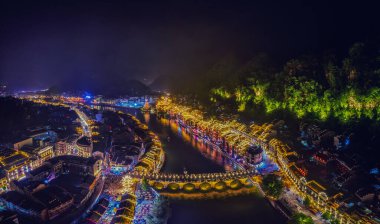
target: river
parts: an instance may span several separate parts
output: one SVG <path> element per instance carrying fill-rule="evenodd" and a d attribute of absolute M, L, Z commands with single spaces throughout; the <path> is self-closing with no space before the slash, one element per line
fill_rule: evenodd
<path fill-rule="evenodd" d="M 286 219 L 276 210 L 272 207 L 266 199 L 257 195 L 251 195 L 249 196 L 241 196 L 224 199 L 202 200 L 170 200 L 171 215 L 167 224 L 219 224 L 224 223 L 255 224 L 277 224 L 286 223 Z M 190 173 L 199 173 L 222 172 L 233 169 L 232 164 L 217 151 L 212 149 L 212 147 L 205 144 L 190 135 L 173 121 L 157 117 L 147 113 L 143 114 L 139 111 L 133 110 L 125 110 L 133 115 L 149 126 L 149 128 L 157 134 L 162 142 L 165 152 L 165 163 L 161 172 L 182 173 L 184 168 Z"/>

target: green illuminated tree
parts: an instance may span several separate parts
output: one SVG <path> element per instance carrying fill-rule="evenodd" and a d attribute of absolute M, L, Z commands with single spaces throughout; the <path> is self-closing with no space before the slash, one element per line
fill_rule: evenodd
<path fill-rule="evenodd" d="M 147 179 L 145 178 L 143 178 L 141 182 L 141 189 L 145 191 L 147 191 L 149 189 L 149 185 Z"/>
<path fill-rule="evenodd" d="M 322 218 L 326 220 L 330 220 L 332 217 L 331 213 L 330 212 L 326 212 L 322 214 Z"/>
<path fill-rule="evenodd" d="M 326 69 L 325 76 L 326 74 L 326 79 L 328 83 L 330 88 L 335 91 L 337 89 L 339 80 L 340 80 L 339 73 L 340 72 L 338 66 L 336 66 L 333 62 L 329 62 Z"/>
<path fill-rule="evenodd" d="M 309 207 L 311 203 L 311 201 L 309 197 L 306 197 L 303 202 L 303 204 L 307 207 Z"/>
<path fill-rule="evenodd" d="M 265 193 L 270 196 L 275 198 L 279 198 L 281 195 L 284 188 L 284 186 L 282 180 L 277 176 L 273 174 L 270 174 L 263 177 L 262 186 Z"/>
<path fill-rule="evenodd" d="M 314 222 L 311 217 L 308 216 L 302 213 L 297 213 L 295 214 L 294 214 L 288 222 L 288 224 L 314 224 Z"/>

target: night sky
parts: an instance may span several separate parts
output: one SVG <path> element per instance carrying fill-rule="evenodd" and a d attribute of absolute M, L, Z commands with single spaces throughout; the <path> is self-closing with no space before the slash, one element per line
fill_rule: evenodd
<path fill-rule="evenodd" d="M 345 50 L 350 44 L 378 36 L 380 28 L 377 1 L 364 1 L 332 3 L 328 1 L 285 1 L 258 3 L 251 1 L 141 1 L 33 1 L 23 2 L 12 0 L 0 1 L 0 82 L 17 89 L 45 88 L 61 82 L 74 82 L 79 78 L 84 79 L 95 77 L 99 80 L 115 77 L 132 78 L 148 83 L 160 75 L 173 75 L 196 74 L 224 56 L 233 54 L 243 58 L 251 57 L 260 52 L 266 52 L 279 60 L 284 60 L 306 53 L 317 53 L 328 49 Z"/>

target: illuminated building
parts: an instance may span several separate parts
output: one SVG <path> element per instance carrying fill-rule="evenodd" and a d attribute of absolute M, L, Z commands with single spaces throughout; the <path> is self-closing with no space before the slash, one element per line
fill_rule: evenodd
<path fill-rule="evenodd" d="M 110 203 L 108 202 L 110 201 L 105 198 L 102 198 L 94 207 L 91 211 L 89 217 L 86 219 L 87 223 L 98 223 L 98 222 L 102 215 L 106 212 L 108 207 Z"/>
<path fill-rule="evenodd" d="M 324 153 L 319 153 L 321 152 L 314 154 L 313 156 L 314 160 L 318 162 L 320 164 L 326 166 L 327 163 L 333 159 L 328 155 Z"/>
<path fill-rule="evenodd" d="M 8 190 L 9 186 L 8 185 L 8 181 L 6 175 L 4 174 L 6 173 L 0 172 L 0 193 L 4 192 L 4 191 Z"/>
<path fill-rule="evenodd" d="M 140 151 L 144 149 L 133 145 L 129 145 L 127 146 L 113 146 L 110 151 L 110 165 L 113 167 L 119 167 L 128 170 L 134 166 L 138 161 L 139 155 L 140 155 Z"/>
<path fill-rule="evenodd" d="M 52 131 L 44 131 L 46 132 L 39 133 L 31 136 L 23 140 L 14 143 L 14 149 L 23 153 L 27 155 L 28 158 L 30 158 L 30 165 L 32 169 L 33 169 L 41 165 L 45 161 L 53 157 L 54 156 L 53 143 L 56 138 L 56 133 Z"/>
<path fill-rule="evenodd" d="M 51 220 L 65 212 L 74 206 L 78 207 L 86 203 L 93 193 L 100 177 L 100 173 L 102 169 L 102 160 L 94 157 L 86 158 L 74 156 L 58 156 L 45 161 L 44 165 L 27 173 L 27 178 L 13 181 L 11 185 L 13 191 L 9 191 L 0 197 L 0 201 L 10 210 L 40 219 L 44 221 Z"/>
<path fill-rule="evenodd" d="M 25 177 L 25 173 L 31 170 L 31 161 L 26 153 L 9 149 L 3 149 L 0 155 L 0 163 L 2 168 L 5 173 L 6 177 L 8 181 L 9 182 L 13 180 L 17 180 Z"/>
<path fill-rule="evenodd" d="M 0 200 L 9 210 L 29 216 L 43 220 L 47 220 L 48 219 L 47 210 L 44 206 L 30 198 L 19 192 L 15 191 L 10 191 L 0 196 Z"/>
<path fill-rule="evenodd" d="M 47 210 L 47 219 L 50 220 L 56 217 L 61 214 L 73 205 L 74 200 L 70 193 L 65 190 L 65 189 L 54 186 L 52 186 L 43 189 L 34 193 L 33 193 L 32 197 L 36 199 L 36 201 L 37 201 L 44 205 L 44 206 Z"/>
<path fill-rule="evenodd" d="M 355 196 L 356 196 L 361 200 L 359 201 L 364 202 L 373 201 L 374 200 L 376 195 L 375 190 L 374 190 L 370 188 L 362 188 L 360 189 L 355 192 Z"/>
<path fill-rule="evenodd" d="M 53 157 L 54 156 L 53 145 L 48 145 L 40 147 L 39 146 L 35 147 L 36 146 L 32 146 L 24 145 L 20 150 L 28 154 L 28 155 L 31 159 L 31 164 L 30 164 L 32 169 L 39 167 L 45 161 Z"/>
<path fill-rule="evenodd" d="M 67 152 L 68 149 L 66 141 L 63 141 L 62 140 L 58 141 L 55 145 L 55 153 L 57 156 L 69 154 Z"/>
<path fill-rule="evenodd" d="M 28 196 L 16 191 L 11 191 L 4 194 L 0 199 L 10 210 L 18 212 L 25 215 L 40 219 L 44 221 L 50 220 L 56 217 L 65 211 L 73 205 L 73 199 L 71 195 L 64 189 L 58 187 L 52 186 L 53 187 L 48 187 L 35 192 L 32 195 Z"/>
<path fill-rule="evenodd" d="M 83 157 L 90 157 L 92 153 L 93 145 L 91 139 L 88 137 L 84 136 L 80 138 L 79 138 L 76 143 L 76 149 L 74 149 L 74 151 L 73 155 L 75 155 Z"/>
<path fill-rule="evenodd" d="M 67 140 L 62 140 L 58 141 L 55 145 L 55 151 L 56 155 L 60 156 L 61 155 L 73 155 L 83 157 L 90 157 L 92 154 L 93 148 L 93 144 L 90 138 L 85 136 L 80 137 L 77 135 L 73 135 L 66 139 Z"/>

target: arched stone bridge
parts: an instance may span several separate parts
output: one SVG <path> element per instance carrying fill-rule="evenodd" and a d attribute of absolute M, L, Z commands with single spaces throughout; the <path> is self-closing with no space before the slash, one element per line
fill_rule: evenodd
<path fill-rule="evenodd" d="M 147 180 L 148 184 L 154 188 L 159 191 L 180 192 L 207 192 L 214 191 L 237 190 L 243 187 L 252 187 L 253 185 L 252 180 L 257 174 L 255 170 L 248 170 L 246 171 L 236 171 L 224 173 L 213 173 L 191 174 L 183 174 L 161 173 L 148 173 L 132 172 L 128 174 L 131 176 L 137 178 L 143 178 Z"/>

